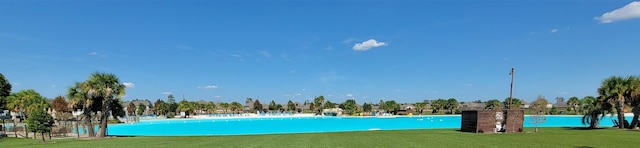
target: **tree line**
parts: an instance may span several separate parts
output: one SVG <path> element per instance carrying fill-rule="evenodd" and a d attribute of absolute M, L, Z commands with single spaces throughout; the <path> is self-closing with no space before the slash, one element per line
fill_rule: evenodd
<path fill-rule="evenodd" d="M 82 114 L 79 118 L 86 127 L 93 127 L 94 123 L 93 119 L 97 119 L 98 133 L 92 128 L 87 128 L 90 137 L 105 137 L 109 116 L 122 117 L 135 114 L 140 115 L 148 107 L 141 104 L 137 106 L 130 102 L 125 111 L 121 98 L 125 93 L 126 88 L 114 74 L 96 72 L 91 74 L 87 80 L 73 83 L 67 90 L 66 96 L 57 96 L 50 104 L 47 99 L 32 89 L 21 90 L 11 94 L 11 84 L 0 72 L 0 109 L 7 109 L 26 118 L 26 131 L 45 133 L 51 130 L 52 119 L 46 111 L 51 109 L 61 113 L 68 113 L 74 110 L 81 110 Z M 583 98 L 572 97 L 567 100 L 568 109 L 577 114 L 583 114 L 582 122 L 593 128 L 597 128 L 599 120 L 607 114 L 616 114 L 618 118 L 619 128 L 634 128 L 638 126 L 638 120 L 640 113 L 640 81 L 637 75 L 625 77 L 613 76 L 604 80 L 597 90 L 599 97 L 587 96 Z M 235 101 L 230 103 L 222 102 L 216 103 L 209 101 L 204 103 L 184 100 L 177 102 L 173 95 L 169 95 L 166 101 L 159 99 L 148 106 L 154 114 L 172 117 L 178 112 L 184 112 L 188 115 L 193 115 L 199 111 L 203 113 L 212 113 L 220 108 L 225 113 L 240 113 L 244 111 L 244 105 Z M 323 109 L 336 108 L 341 108 L 348 114 L 360 112 L 371 112 L 376 105 L 380 111 L 396 114 L 401 110 L 401 105 L 394 100 L 380 100 L 377 104 L 371 103 L 364 103 L 360 107 L 354 99 L 348 99 L 341 103 L 333 103 L 322 96 L 314 97 L 313 102 L 304 102 L 309 108 L 318 114 L 322 114 Z M 412 104 L 420 115 L 429 106 L 432 113 L 439 113 L 442 109 L 447 114 L 459 113 L 459 103 L 456 98 L 444 99 L 426 100 Z M 258 99 L 247 98 L 246 104 L 252 103 L 253 107 L 248 110 L 257 111 L 297 111 L 298 105 L 289 100 L 285 106 L 276 103 L 273 99 L 266 110 Z M 510 107 L 516 109 L 522 108 L 522 100 L 515 98 L 507 98 L 503 101 L 494 99 L 483 102 L 478 100 L 472 102 L 477 103 L 484 103 L 484 109 L 499 110 Z M 549 109 L 546 105 L 550 103 L 542 96 L 538 96 L 531 104 L 536 114 L 553 114 L 558 111 L 553 107 Z M 629 125 L 625 124 L 624 115 L 629 109 L 633 114 L 633 119 Z M 14 127 L 21 118 L 14 118 Z M 509 106 L 508 102 L 513 102 Z"/>

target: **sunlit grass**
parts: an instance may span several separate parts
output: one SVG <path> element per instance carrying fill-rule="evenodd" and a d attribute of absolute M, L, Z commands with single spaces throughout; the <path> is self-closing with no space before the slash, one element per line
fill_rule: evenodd
<path fill-rule="evenodd" d="M 496 134 L 481 134 L 460 132 L 455 129 L 404 130 L 396 131 L 374 131 L 352 132 L 318 133 L 296 134 L 259 135 L 227 136 L 189 137 L 117 137 L 93 140 L 67 139 L 52 140 L 50 144 L 40 144 L 40 140 L 28 139 L 4 138 L 0 139 L 0 147 L 62 147 L 66 148 L 73 147 L 79 147 L 83 148 L 90 147 L 208 147 L 537 147 L 634 147 L 639 143 L 640 131 L 634 130 L 602 129 L 590 130 L 575 128 L 541 128 L 540 133 L 532 133 L 533 129 L 529 128 L 522 133 Z"/>

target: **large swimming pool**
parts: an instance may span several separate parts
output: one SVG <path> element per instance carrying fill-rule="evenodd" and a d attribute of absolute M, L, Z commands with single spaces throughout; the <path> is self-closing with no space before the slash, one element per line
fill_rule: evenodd
<path fill-rule="evenodd" d="M 108 134 L 115 136 L 197 136 L 220 135 L 241 135 L 264 134 L 301 133 L 326 132 L 357 131 L 378 130 L 398 130 L 421 129 L 460 128 L 461 122 L 461 115 L 453 115 L 451 116 L 399 116 L 395 118 L 355 117 L 280 117 L 264 118 L 214 119 L 158 120 L 148 120 L 133 124 L 125 124 L 109 125 Z M 581 116 L 546 116 L 547 121 L 539 126 L 544 127 L 583 127 L 587 125 L 581 124 Z M 613 126 L 611 119 L 615 119 L 616 117 L 607 116 L 600 120 L 601 127 Z M 524 127 L 533 127 L 534 125 L 529 122 L 529 116 L 525 116 Z M 630 122 L 632 117 L 626 117 Z"/>

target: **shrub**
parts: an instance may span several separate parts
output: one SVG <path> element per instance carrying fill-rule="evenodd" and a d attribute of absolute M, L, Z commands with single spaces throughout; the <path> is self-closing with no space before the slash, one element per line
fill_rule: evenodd
<path fill-rule="evenodd" d="M 175 114 L 174 112 L 170 112 L 166 114 L 166 117 L 168 118 L 172 118 L 176 115 Z"/>

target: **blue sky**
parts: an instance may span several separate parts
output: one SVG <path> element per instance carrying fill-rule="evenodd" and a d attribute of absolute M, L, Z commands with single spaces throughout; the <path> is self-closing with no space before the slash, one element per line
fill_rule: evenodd
<path fill-rule="evenodd" d="M 86 80 L 90 74 L 97 71 L 116 74 L 128 87 L 124 100 L 166 98 L 167 94 L 173 94 L 178 99 L 218 101 L 243 101 L 247 96 L 265 102 L 272 100 L 281 103 L 291 100 L 301 102 L 323 95 L 332 102 L 341 102 L 352 97 L 359 103 L 393 99 L 399 102 L 413 103 L 426 99 L 455 98 L 461 101 L 503 99 L 509 96 L 510 68 L 515 67 L 514 97 L 530 101 L 540 94 L 548 98 L 594 95 L 602 80 L 613 75 L 640 75 L 640 2 L 623 0 L 607 1 L 576 0 L 564 1 L 429 1 L 262 1 L 247 1 L 20 1 L 0 1 L 0 70 L 13 85 L 13 90 L 34 89 L 47 97 L 64 95 L 73 82 Z"/>

